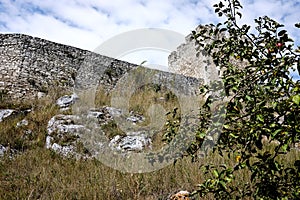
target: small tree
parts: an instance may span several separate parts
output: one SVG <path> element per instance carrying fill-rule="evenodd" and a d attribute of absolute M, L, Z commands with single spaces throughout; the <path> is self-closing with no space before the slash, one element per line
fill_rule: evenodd
<path fill-rule="evenodd" d="M 295 143 L 299 142 L 300 136 L 300 82 L 292 80 L 290 73 L 297 66 L 300 73 L 300 47 L 294 49 L 293 41 L 280 24 L 266 16 L 255 19 L 256 27 L 256 33 L 250 32 L 250 25 L 239 25 L 238 20 L 243 16 L 239 10 L 243 7 L 238 0 L 224 0 L 214 5 L 215 11 L 219 16 L 225 16 L 226 20 L 222 23 L 208 25 L 198 32 L 192 32 L 200 48 L 205 50 L 212 57 L 215 64 L 221 68 L 226 95 L 229 99 L 227 106 L 227 113 L 221 136 L 215 149 L 222 155 L 235 155 L 236 165 L 232 166 L 227 165 L 217 166 L 205 165 L 206 172 L 210 172 L 211 176 L 199 185 L 199 189 L 194 192 L 203 196 L 211 192 L 217 199 L 244 199 L 245 197 L 259 199 L 300 199 L 300 162 L 299 157 L 288 163 L 283 157 L 288 154 Z M 233 184 L 236 174 L 242 170 L 246 170 L 251 176 L 251 181 L 238 186 Z M 274 141 L 274 148 L 265 149 L 263 143 L 271 143 Z M 210 114 L 205 115 L 202 110 L 202 118 L 209 120 Z M 214 39 L 217 34 L 224 35 L 219 39 Z M 200 132 L 205 132 L 205 127 L 202 127 Z M 300 28 L 299 22 L 295 27 Z"/>

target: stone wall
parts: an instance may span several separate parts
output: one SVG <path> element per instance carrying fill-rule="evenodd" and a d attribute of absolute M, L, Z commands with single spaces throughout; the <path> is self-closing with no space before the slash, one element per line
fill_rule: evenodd
<path fill-rule="evenodd" d="M 99 84 L 104 87 L 108 91 L 114 87 L 117 82 L 124 74 L 137 67 L 136 65 L 101 55 L 92 52 L 69 46 L 56 43 L 22 34 L 0 34 L 0 94 L 6 94 L 9 98 L 16 99 L 30 99 L 37 96 L 39 92 L 47 93 L 52 88 L 72 88 L 76 85 L 81 88 L 85 88 L 93 84 Z M 176 75 L 165 72 L 160 72 L 155 75 L 165 79 L 174 79 L 177 85 L 183 87 L 180 91 L 196 91 L 200 84 L 199 80 L 180 75 Z M 156 70 L 146 69 L 150 71 Z"/>
<path fill-rule="evenodd" d="M 218 80 L 221 74 L 220 69 L 216 67 L 211 57 L 207 55 L 205 51 L 200 49 L 200 51 L 195 50 L 199 47 L 196 44 L 195 38 L 194 40 L 191 33 L 185 39 L 185 43 L 181 44 L 177 49 L 177 50 L 171 53 L 168 58 L 168 62 L 170 71 L 176 73 L 182 74 L 186 76 L 197 77 L 195 78 L 203 79 L 205 84 L 207 84 L 213 80 Z M 203 28 L 207 28 L 200 25 L 194 31 L 199 32 Z"/>
<path fill-rule="evenodd" d="M 30 98 L 37 95 L 38 92 L 46 92 L 52 88 L 60 87 L 71 88 L 75 85 L 75 80 L 82 65 L 91 65 L 95 72 L 99 77 L 99 81 L 105 86 L 109 87 L 113 77 L 112 76 L 118 77 L 130 69 L 136 67 L 135 65 L 104 56 L 95 53 L 80 49 L 21 34 L 0 34 L 0 91 L 13 98 Z M 84 77 L 82 73 L 80 77 Z"/>
<path fill-rule="evenodd" d="M 211 81 L 220 80 L 222 77 L 224 69 L 225 68 L 221 69 L 214 64 L 212 57 L 208 55 L 204 49 L 197 44 L 195 39 L 194 39 L 192 33 L 185 37 L 185 43 L 181 44 L 177 49 L 177 50 L 173 52 L 169 55 L 168 60 L 169 68 L 171 72 L 181 74 L 187 76 L 198 78 L 203 80 L 205 84 L 209 84 Z M 244 60 L 243 61 L 235 59 L 231 56 L 230 62 L 241 69 L 248 65 L 248 62 Z M 210 25 L 199 25 L 195 30 L 196 34 L 203 30 L 209 30 L 211 29 Z M 223 34 L 218 34 L 213 36 L 213 39 L 218 40 L 227 37 Z M 207 39 L 206 42 L 212 42 Z"/>

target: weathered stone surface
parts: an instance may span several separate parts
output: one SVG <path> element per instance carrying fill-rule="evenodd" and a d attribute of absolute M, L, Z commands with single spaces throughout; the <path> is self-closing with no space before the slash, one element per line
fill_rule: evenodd
<path fill-rule="evenodd" d="M 0 34 L 0 94 L 8 98 L 20 100 L 36 98 L 41 98 L 46 95 L 49 91 L 54 90 L 66 89 L 71 92 L 84 91 L 99 85 L 107 92 L 112 92 L 118 85 L 122 87 L 123 81 L 138 67 L 133 64 L 104 56 L 88 51 L 21 34 Z M 77 155 L 78 146 L 77 139 L 89 129 L 80 121 L 79 116 L 73 115 L 61 115 L 54 116 L 49 122 L 47 129 L 46 147 L 65 155 Z M 168 73 L 146 68 L 144 73 L 134 76 L 132 80 L 144 82 L 144 75 L 148 75 L 150 77 L 145 84 L 155 83 L 163 85 L 171 90 L 175 90 L 175 95 L 197 95 L 199 87 L 204 81 L 191 77 L 187 77 L 179 74 Z M 105 107 L 91 109 L 86 116 L 96 120 L 99 126 L 105 125 L 109 122 L 113 121 L 115 117 L 123 117 L 122 119 L 130 124 L 135 125 L 145 120 L 143 116 L 132 113 L 127 113 L 126 116 L 120 108 Z M 111 144 L 121 150 L 138 151 L 146 147 L 151 146 L 151 140 L 143 133 L 135 134 L 127 132 L 122 136 L 116 136 L 115 142 Z M 57 100 L 57 105 L 63 109 L 68 109 L 75 102 L 78 97 L 74 94 Z M 131 90 L 134 88 L 129 87 L 120 89 L 124 90 Z M 7 111 L 3 111 L 2 116 L 8 116 Z M 0 121 L 5 117 L 0 117 Z M 23 122 L 18 125 L 27 123 Z"/>
<path fill-rule="evenodd" d="M 7 150 L 7 148 L 0 144 L 0 157 L 4 156 L 4 155 Z"/>
<path fill-rule="evenodd" d="M 37 98 L 40 99 L 46 96 L 46 93 L 42 92 L 38 92 L 37 94 Z"/>
<path fill-rule="evenodd" d="M 37 97 L 43 93 L 47 93 L 50 89 L 69 88 L 74 87 L 75 83 L 80 87 L 84 87 L 88 84 L 87 81 L 93 76 L 97 77 L 97 84 L 101 84 L 106 89 L 111 89 L 113 85 L 123 73 L 137 66 L 135 65 L 104 56 L 88 51 L 76 48 L 21 34 L 0 34 L 0 91 L 7 93 L 8 98 L 19 99 L 23 99 Z"/>
<path fill-rule="evenodd" d="M 98 109 L 94 109 L 96 108 L 92 109 L 91 109 L 87 116 L 87 118 L 94 118 L 99 119 L 104 118 L 105 113 Z"/>
<path fill-rule="evenodd" d="M 79 97 L 77 96 L 78 95 L 74 93 L 71 95 L 66 95 L 60 98 L 56 101 L 56 104 L 61 108 L 66 108 L 70 106 L 76 102 L 77 99 L 78 101 Z"/>
<path fill-rule="evenodd" d="M 46 148 L 51 149 L 65 156 L 71 156 L 69 155 L 76 156 L 80 156 L 77 152 L 77 140 L 80 136 L 82 134 L 86 132 L 84 131 L 88 131 L 83 124 L 78 124 L 80 118 L 79 116 L 71 115 L 65 115 L 61 114 L 53 117 L 52 117 L 48 123 L 47 130 L 46 144 Z M 80 155 L 83 156 L 85 155 Z"/>
<path fill-rule="evenodd" d="M 207 84 L 213 80 L 218 80 L 221 73 L 219 68 L 217 68 L 212 59 L 204 50 L 197 51 L 196 48 L 198 47 L 195 40 L 193 38 L 191 33 L 185 38 L 186 42 L 180 45 L 177 50 L 171 53 L 168 58 L 168 62 L 170 71 L 176 73 L 201 79 L 203 79 L 205 84 Z M 200 26 L 196 28 L 196 31 L 199 31 L 202 27 Z"/>
<path fill-rule="evenodd" d="M 110 116 L 115 116 L 116 117 L 121 115 L 122 113 L 121 109 L 119 109 L 111 107 L 104 107 L 105 110 L 107 110 Z"/>
<path fill-rule="evenodd" d="M 129 121 L 135 124 L 137 123 L 141 123 L 141 122 L 145 121 L 145 117 L 144 117 L 141 115 L 136 114 L 132 112 L 129 114 L 132 116 L 128 117 L 127 116 L 127 121 Z"/>
<path fill-rule="evenodd" d="M 167 199 L 169 200 L 189 200 L 192 198 L 189 198 L 190 192 L 186 191 L 180 191 L 176 193 L 177 194 L 172 195 Z"/>
<path fill-rule="evenodd" d="M 0 109 L 0 122 L 1 122 L 6 118 L 10 116 L 15 112 L 17 111 L 10 109 Z"/>
<path fill-rule="evenodd" d="M 47 129 L 46 144 L 46 148 L 51 149 L 56 152 L 64 156 L 87 157 L 91 157 L 95 156 L 99 152 L 90 152 L 87 150 L 83 152 L 78 148 L 81 137 L 85 134 L 91 132 L 87 125 L 83 122 L 81 117 L 76 115 L 68 115 L 60 114 L 51 118 L 48 123 Z M 122 136 L 118 135 L 116 136 L 110 141 L 109 146 L 114 150 L 125 152 L 126 151 L 141 151 L 147 148 L 151 148 L 151 139 L 143 133 L 139 132 L 129 132 Z M 113 121 L 115 117 L 119 117 L 123 115 L 123 113 L 121 109 L 105 106 L 101 108 L 94 108 L 90 110 L 87 114 L 87 119 L 96 119 L 93 124 L 93 128 L 101 128 L 102 125 L 106 124 L 111 121 Z M 145 120 L 143 116 L 131 112 L 129 117 L 125 118 L 134 125 Z"/>
<path fill-rule="evenodd" d="M 8 146 L 10 145 L 5 146 L 1 144 L 0 145 L 0 158 L 4 156 L 4 155 L 8 155 L 10 157 L 8 158 L 13 158 L 15 156 L 20 153 L 20 152 L 15 149 L 12 149 Z"/>
<path fill-rule="evenodd" d="M 211 56 L 207 54 L 203 47 L 199 46 L 191 33 L 185 39 L 185 43 L 180 45 L 177 50 L 171 53 L 168 58 L 168 62 L 170 71 L 176 73 L 181 74 L 187 76 L 195 77 L 199 79 L 203 79 L 205 84 L 208 84 L 213 81 L 219 80 L 222 76 L 224 69 L 221 69 L 215 65 Z M 244 60 L 242 61 L 231 57 L 230 60 L 231 63 L 241 69 L 248 65 L 248 62 Z M 227 37 L 223 34 L 216 34 L 218 35 L 213 35 L 211 39 L 207 39 L 206 42 L 213 42 L 210 40 L 219 40 Z M 195 30 L 196 33 L 198 33 L 202 30 L 209 30 L 212 28 L 208 25 L 199 25 Z"/>
<path fill-rule="evenodd" d="M 84 127 L 83 125 L 78 125 L 77 126 L 76 121 L 79 121 L 79 116 L 71 115 L 63 115 L 62 114 L 52 117 L 48 123 L 47 130 L 49 135 L 51 135 L 53 133 L 62 134 L 68 132 L 72 132 L 73 134 L 80 133 L 81 130 L 85 128 Z"/>
<path fill-rule="evenodd" d="M 84 90 L 91 87 L 100 85 L 107 91 L 112 90 L 121 77 L 122 77 L 131 70 L 137 68 L 137 65 L 115 59 L 84 50 L 21 34 L 0 34 L 0 92 L 9 98 L 21 100 L 25 99 L 40 98 L 50 90 L 58 90 L 62 88 L 73 91 L 74 87 L 79 90 Z M 153 78 L 158 81 L 175 83 L 174 87 L 180 88 L 184 86 L 182 91 L 186 90 L 190 91 L 189 86 L 198 87 L 202 82 L 198 80 L 155 70 L 147 69 L 150 74 L 153 73 Z"/>
<path fill-rule="evenodd" d="M 18 122 L 16 126 L 19 127 L 23 126 L 27 126 L 29 124 L 28 120 L 24 119 L 22 120 L 19 122 Z"/>
<path fill-rule="evenodd" d="M 102 108 L 94 108 L 90 109 L 87 115 L 88 118 L 96 118 L 98 121 L 100 125 L 106 124 L 111 121 L 115 119 L 114 118 L 118 117 L 122 117 L 124 118 L 126 117 L 126 120 L 132 123 L 132 124 L 136 124 L 144 121 L 145 120 L 144 116 L 137 114 L 133 112 L 130 112 L 128 117 L 127 117 L 125 116 L 123 111 L 120 109 L 107 106 L 103 106 Z"/>
<path fill-rule="evenodd" d="M 114 150 L 125 152 L 126 151 L 133 151 L 138 152 L 148 148 L 149 149 L 151 149 L 151 138 L 148 137 L 148 136 L 141 132 L 134 132 L 136 133 L 127 134 L 127 136 L 122 136 L 118 135 L 116 136 L 110 141 L 109 146 Z"/>

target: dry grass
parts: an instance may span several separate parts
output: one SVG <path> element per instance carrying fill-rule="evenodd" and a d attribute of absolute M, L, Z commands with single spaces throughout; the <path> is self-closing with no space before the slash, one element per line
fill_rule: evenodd
<path fill-rule="evenodd" d="M 197 183 L 201 180 L 200 174 L 197 174 L 199 166 L 193 164 L 185 159 L 179 162 L 174 166 L 169 166 L 161 170 L 155 172 L 144 174 L 127 174 L 117 171 L 106 166 L 96 160 L 80 160 L 63 158 L 52 151 L 45 149 L 45 141 L 47 124 L 51 117 L 59 113 L 59 109 L 55 106 L 55 102 L 58 97 L 62 96 L 63 92 L 58 95 L 55 91 L 44 98 L 34 101 L 29 101 L 22 104 L 9 104 L 6 102 L 2 102 L 3 108 L 31 108 L 33 111 L 26 115 L 19 115 L 0 123 L 0 144 L 9 145 L 11 149 L 16 149 L 21 153 L 11 158 L 9 154 L 0 159 L 0 199 L 119 199 L 166 199 L 169 194 L 176 192 L 181 189 L 188 190 L 192 190 Z M 165 95 L 160 93 L 155 94 L 152 89 L 147 88 L 142 97 L 137 94 L 133 96 L 133 101 L 143 109 L 150 105 L 158 96 Z M 101 89 L 97 92 L 95 101 L 97 106 L 102 105 L 109 105 L 109 95 L 105 93 Z M 28 126 L 22 127 L 16 127 L 16 123 L 25 118 L 29 121 Z M 170 97 L 169 102 L 163 101 L 163 106 L 169 106 L 174 99 Z M 133 110 L 142 114 L 144 110 L 136 110 L 133 106 Z M 33 131 L 29 135 L 25 132 L 29 129 Z M 144 101 L 149 97 L 152 101 Z"/>
<path fill-rule="evenodd" d="M 63 159 L 51 151 L 40 148 L 28 151 L 12 160 L 8 159 L 2 160 L 0 164 L 1 171 L 0 176 L 1 183 L 0 188 L 0 199 L 14 199 L 18 198 L 23 199 L 117 199 L 164 199 L 170 194 L 182 189 L 192 190 L 195 184 L 201 180 L 197 165 L 193 165 L 185 159 L 181 161 L 174 166 L 170 166 L 155 172 L 144 174 L 125 174 L 105 166 L 96 160 L 85 160 Z"/>
<path fill-rule="evenodd" d="M 99 86 L 96 91 L 95 98 L 95 106 L 98 107 L 105 106 L 109 106 L 111 105 L 110 101 L 111 97 L 111 94 L 106 91 L 105 90 L 103 87 Z"/>
<path fill-rule="evenodd" d="M 150 105 L 157 104 L 161 104 L 167 112 L 171 111 L 174 107 L 176 107 L 180 109 L 180 106 L 178 101 L 176 95 L 171 92 L 171 91 L 164 87 L 156 85 L 152 84 L 154 85 L 147 85 L 140 88 L 136 91 L 135 92 L 130 99 L 129 103 L 130 107 L 130 110 L 147 116 L 147 111 L 150 106 Z"/>
<path fill-rule="evenodd" d="M 17 109 L 17 114 L 3 121 L 0 125 L 0 144 L 6 144 L 10 146 L 10 148 L 15 149 L 19 151 L 23 151 L 29 148 L 35 148 L 36 146 L 43 147 L 45 139 L 47 124 L 52 117 L 60 111 L 55 105 L 55 101 L 51 98 L 44 98 L 37 100 L 24 102 L 23 106 L 18 106 L 15 104 L 16 107 L 11 107 L 12 103 L 6 108 Z M 17 123 L 24 119 L 25 117 L 28 122 L 28 126 L 23 126 L 17 127 Z M 30 108 L 32 111 L 28 113 L 25 111 Z"/>
<path fill-rule="evenodd" d="M 230 160 L 215 155 L 206 158 L 200 162 L 193 163 L 187 158 L 180 160 L 175 164 L 151 173 L 141 174 L 131 174 L 119 172 L 104 165 L 100 162 L 96 160 L 86 160 L 64 159 L 53 152 L 42 148 L 36 148 L 27 151 L 13 159 L 5 158 L 0 161 L 0 199 L 110 199 L 115 200 L 126 199 L 146 199 L 151 200 L 166 199 L 168 195 L 176 192 L 180 190 L 187 190 L 191 191 L 195 189 L 197 184 L 203 181 L 204 176 L 200 168 L 201 164 L 212 162 L 216 164 L 226 163 L 230 165 L 234 164 L 234 159 Z M 236 173 L 236 179 L 232 184 L 242 186 L 245 181 L 249 181 L 249 173 L 245 172 Z M 204 199 L 212 199 L 209 196 Z"/>
<path fill-rule="evenodd" d="M 63 158 L 52 151 L 44 148 L 45 144 L 46 128 L 47 124 L 51 117 L 59 113 L 59 109 L 55 105 L 55 100 L 59 97 L 53 93 L 52 98 L 45 98 L 32 102 L 26 102 L 27 106 L 33 107 L 33 112 L 29 113 L 25 118 L 29 121 L 29 125 L 25 127 L 16 127 L 16 123 L 23 119 L 25 115 L 20 115 L 0 123 L 0 144 L 9 145 L 22 153 L 16 155 L 12 158 L 7 155 L 0 159 L 0 199 L 77 199 L 138 200 L 142 199 L 151 200 L 166 199 L 168 195 L 173 194 L 180 190 L 185 190 L 192 191 L 197 189 L 196 185 L 200 183 L 209 175 L 204 175 L 200 166 L 210 163 L 217 164 L 226 164 L 233 167 L 236 163 L 236 155 L 226 155 L 222 157 L 216 154 L 208 156 L 198 162 L 192 163 L 190 158 L 185 158 L 177 161 L 175 165 L 171 165 L 155 172 L 142 174 L 130 174 L 117 171 L 102 164 L 100 161 L 91 159 L 83 160 L 78 160 L 70 158 Z M 148 88 L 144 88 L 144 92 L 138 91 L 131 99 L 131 109 L 142 114 L 146 114 L 146 108 L 154 102 L 160 102 L 164 106 L 165 110 L 173 109 L 176 105 L 176 98 L 163 89 L 156 91 L 154 86 Z M 242 185 L 246 182 L 250 182 L 250 173 L 245 170 L 235 174 L 236 178 L 232 184 L 235 185 Z M 299 152 L 293 151 L 289 155 L 280 158 L 292 163 L 295 158 L 299 158 Z M 107 105 L 109 97 L 103 95 L 97 100 L 96 98 L 97 105 Z M 33 131 L 29 136 L 24 133 L 29 129 Z M 156 138 L 157 142 L 161 141 L 161 133 Z M 214 199 L 209 196 L 203 199 Z M 103 94 L 100 92 L 97 96 Z"/>

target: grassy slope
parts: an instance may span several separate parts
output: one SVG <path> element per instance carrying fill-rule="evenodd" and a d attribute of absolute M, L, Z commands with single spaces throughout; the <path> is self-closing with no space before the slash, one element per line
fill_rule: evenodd
<path fill-rule="evenodd" d="M 63 158 L 52 151 L 44 148 L 45 144 L 46 128 L 48 122 L 50 118 L 60 112 L 55 105 L 55 101 L 59 95 L 56 93 L 50 98 L 46 98 L 36 101 L 19 104 L 1 102 L 2 108 L 6 105 L 11 108 L 25 108 L 32 107 L 34 110 L 25 117 L 29 122 L 29 126 L 16 128 L 16 123 L 24 118 L 24 114 L 0 123 L 0 144 L 10 144 L 11 148 L 17 149 L 23 153 L 16 156 L 12 159 L 7 155 L 0 160 L 0 199 L 114 199 L 118 200 L 123 199 L 166 199 L 168 195 L 176 192 L 179 190 L 187 190 L 191 191 L 195 189 L 197 184 L 202 182 L 207 175 L 203 174 L 200 168 L 203 164 L 210 162 L 215 164 L 220 163 L 225 163 L 233 166 L 236 162 L 235 155 L 220 157 L 215 154 L 207 157 L 199 162 L 192 163 L 189 158 L 185 158 L 163 169 L 151 173 L 141 174 L 128 174 L 119 172 L 104 165 L 100 162 L 96 160 L 80 160 Z M 172 95 L 165 96 L 165 92 L 154 94 L 152 89 L 145 94 L 133 95 L 132 100 L 135 103 L 132 109 L 145 115 L 145 108 L 151 104 L 151 100 L 147 101 L 143 99 L 156 99 L 162 96 L 169 99 L 164 104 L 166 110 L 173 108 L 176 102 Z M 236 180 L 231 184 L 236 185 L 244 185 L 241 183 L 250 182 L 249 172 L 243 171 L 236 175 Z M 107 100 L 109 97 L 102 93 L 96 96 L 101 97 L 96 101 L 96 105 L 108 104 Z M 292 152 L 283 158 L 292 163 L 295 158 L 299 157 L 299 152 Z M 26 129 L 32 129 L 32 134 L 25 134 Z"/>
<path fill-rule="evenodd" d="M 59 109 L 55 105 L 55 100 L 64 93 L 55 91 L 47 97 L 37 101 L 21 102 L 4 101 L 2 98 L 1 108 L 9 108 L 23 110 L 29 108 L 34 109 L 25 118 L 29 121 L 29 125 L 25 127 L 16 127 L 16 123 L 20 121 L 26 116 L 22 114 L 8 119 L 0 124 L 0 144 L 9 145 L 11 149 L 16 149 L 22 153 L 10 159 L 8 154 L 0 160 L 0 199 L 111 199 L 165 199 L 168 195 L 181 189 L 190 190 L 200 181 L 200 177 L 195 175 L 198 170 L 198 166 L 186 161 L 181 161 L 177 164 L 152 173 L 142 174 L 125 174 L 110 168 L 95 160 L 80 160 L 63 158 L 52 151 L 45 149 L 46 126 L 51 117 L 59 113 Z M 162 96 L 168 98 L 168 101 L 173 103 L 174 98 L 164 92 L 156 93 L 150 88 L 145 90 L 147 94 L 137 94 L 132 97 L 131 101 L 136 103 L 131 109 L 142 114 L 144 114 L 146 108 L 157 98 Z M 100 89 L 95 102 L 96 106 L 109 105 L 109 96 Z M 163 103 L 167 110 L 172 109 L 169 102 Z M 29 129 L 33 131 L 29 135 L 24 132 Z M 144 101 L 144 97 L 151 100 Z"/>

